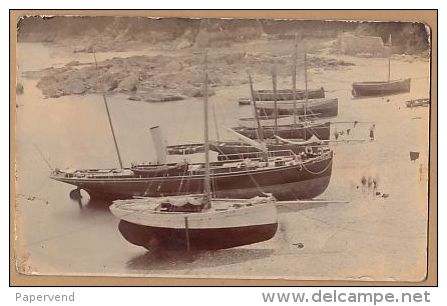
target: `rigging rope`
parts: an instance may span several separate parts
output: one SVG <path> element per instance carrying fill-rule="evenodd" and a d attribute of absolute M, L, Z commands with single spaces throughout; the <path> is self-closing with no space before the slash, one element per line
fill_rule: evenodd
<path fill-rule="evenodd" d="M 331 167 L 333 161 L 332 157 L 330 161 L 328 164 L 323 170 L 315 172 L 311 170 L 307 167 L 306 166 L 304 162 L 303 163 L 302 165 L 304 169 L 308 172 L 312 174 L 317 175 L 321 174 L 325 172 L 330 168 L 328 167 Z"/>

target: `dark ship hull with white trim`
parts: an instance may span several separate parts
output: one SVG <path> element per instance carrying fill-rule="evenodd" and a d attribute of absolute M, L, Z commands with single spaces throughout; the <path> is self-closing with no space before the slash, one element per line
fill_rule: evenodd
<path fill-rule="evenodd" d="M 211 176 L 211 185 L 214 197 L 223 198 L 250 198 L 270 192 L 277 200 L 312 199 L 325 191 L 330 181 L 332 168 L 332 152 L 323 155 L 318 158 L 295 164 L 264 168 L 260 168 L 255 171 L 248 167 L 244 169 L 236 168 L 229 172 L 219 173 L 212 171 Z M 92 198 L 103 198 L 111 200 L 118 199 L 124 199 L 136 196 L 156 197 L 163 196 L 196 194 L 204 192 L 204 176 L 203 171 L 196 174 L 192 173 L 188 175 L 159 177 L 138 177 L 134 175 L 102 177 L 76 177 L 76 175 L 67 175 L 61 172 L 51 175 L 52 179 L 76 186 L 87 191 Z"/>

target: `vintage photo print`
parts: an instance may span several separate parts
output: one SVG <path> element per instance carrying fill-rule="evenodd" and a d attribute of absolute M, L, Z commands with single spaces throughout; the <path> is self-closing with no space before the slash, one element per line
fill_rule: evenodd
<path fill-rule="evenodd" d="M 77 14 L 22 14 L 16 21 L 14 100 L 14 141 L 13 248 L 15 270 L 24 275 L 189 277 L 210 278 L 420 282 L 427 278 L 428 242 L 430 124 L 432 43 L 431 28 L 423 22 L 319 19 L 198 18 Z"/>

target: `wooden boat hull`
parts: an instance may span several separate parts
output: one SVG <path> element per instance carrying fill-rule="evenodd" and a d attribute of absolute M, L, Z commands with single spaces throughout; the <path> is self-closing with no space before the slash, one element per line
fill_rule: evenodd
<path fill-rule="evenodd" d="M 314 135 L 321 140 L 330 140 L 330 121 L 322 124 L 315 124 L 310 126 L 304 127 L 294 127 L 293 125 L 279 126 L 278 125 L 277 136 L 286 139 L 303 139 L 307 140 Z M 258 134 L 256 128 L 251 128 L 237 127 L 232 129 L 233 130 L 251 139 L 258 139 Z M 269 139 L 274 138 L 275 132 L 274 127 L 263 127 L 264 138 Z"/>
<path fill-rule="evenodd" d="M 279 200 L 310 199 L 319 195 L 325 191 L 330 181 L 332 166 L 332 152 L 320 158 L 303 163 L 272 168 L 261 168 L 255 171 L 243 170 L 232 173 L 211 173 L 211 184 L 214 196 L 221 198 L 250 198 L 261 195 L 263 192 L 272 193 L 275 198 Z M 100 178 L 52 176 L 53 179 L 76 186 L 87 191 L 92 198 L 103 198 L 111 200 L 129 198 L 135 196 L 147 196 L 154 197 L 174 195 L 184 195 L 202 193 L 203 189 L 204 175 L 195 175 L 164 177 L 150 177 Z"/>
<path fill-rule="evenodd" d="M 255 118 L 240 118 L 238 124 L 240 127 L 257 128 L 257 122 Z M 272 127 L 275 125 L 275 121 L 274 116 L 259 116 L 258 118 L 261 126 L 266 127 Z M 284 115 L 286 116 L 278 116 L 277 121 L 276 119 L 277 125 L 290 125 L 295 123 L 293 116 L 289 115 Z M 299 123 L 299 118 L 297 118 L 297 123 Z"/>
<path fill-rule="evenodd" d="M 396 94 L 401 93 L 410 92 L 411 84 L 411 80 L 409 77 L 408 79 L 396 80 L 388 82 L 359 82 L 353 83 L 352 87 L 352 93 L 354 97 L 378 96 L 382 96 Z"/>
<path fill-rule="evenodd" d="M 297 106 L 296 115 L 305 115 L 305 111 L 308 115 L 312 113 L 319 117 L 334 117 L 338 115 L 338 98 L 329 99 L 325 98 L 323 99 L 312 99 L 307 102 L 307 108 L 306 110 L 304 101 L 298 101 Z M 294 111 L 293 105 L 293 101 L 282 101 L 277 103 L 277 109 L 278 115 L 293 115 Z M 274 106 L 274 102 L 257 102 L 257 108 L 262 115 L 271 116 L 273 115 L 275 110 Z"/>
<path fill-rule="evenodd" d="M 277 210 L 275 201 L 267 198 L 251 199 L 211 199 L 211 208 L 194 212 L 172 213 L 165 210 L 160 210 L 160 204 L 168 200 L 154 198 L 144 199 L 146 198 L 120 201 L 114 202 L 110 209 L 113 214 L 120 219 L 119 230 L 126 240 L 136 245 L 142 246 L 150 250 L 156 248 L 176 250 L 193 250 L 212 250 L 223 249 L 252 244 L 268 240 L 274 236 L 277 230 Z"/>
<path fill-rule="evenodd" d="M 217 152 L 219 160 L 249 158 L 259 158 L 261 153 L 260 150 L 252 146 L 241 143 L 233 142 L 224 142 L 220 143 L 216 142 L 210 144 L 210 150 Z M 267 145 L 268 151 L 291 151 L 295 154 L 299 154 L 305 152 L 307 146 L 310 146 L 312 148 L 320 147 L 321 145 L 316 143 L 305 145 L 300 145 L 284 143 L 271 143 Z"/>
<path fill-rule="evenodd" d="M 428 107 L 430 104 L 430 99 L 418 99 L 414 100 L 406 101 L 406 105 L 408 108 L 419 107 Z"/>
<path fill-rule="evenodd" d="M 248 98 L 240 98 L 238 102 L 238 104 L 242 106 L 243 105 L 249 105 L 251 104 L 251 100 Z"/>
<path fill-rule="evenodd" d="M 268 240 L 274 237 L 276 233 L 278 225 L 277 223 L 249 226 L 224 228 L 204 229 L 192 229 L 188 230 L 190 246 L 191 250 L 213 250 L 224 249 L 253 244 Z M 186 250 L 186 231 L 183 229 L 173 229 L 169 228 L 145 226 L 121 220 L 119 224 L 119 230 L 123 237 L 129 242 L 135 245 L 141 246 L 151 250 L 158 248 L 172 250 Z"/>
<path fill-rule="evenodd" d="M 254 98 L 258 101 L 274 101 L 275 97 L 273 90 L 254 90 Z M 293 90 L 277 90 L 276 94 L 276 101 L 292 100 L 294 99 Z M 321 88 L 308 91 L 308 99 L 312 99 L 325 98 L 325 92 L 322 86 Z M 305 90 L 296 90 L 296 100 L 305 100 Z"/>

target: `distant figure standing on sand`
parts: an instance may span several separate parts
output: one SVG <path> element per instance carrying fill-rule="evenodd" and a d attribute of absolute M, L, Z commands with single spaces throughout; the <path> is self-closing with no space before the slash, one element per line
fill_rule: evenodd
<path fill-rule="evenodd" d="M 370 129 L 369 138 L 370 136 L 370 141 L 373 141 L 374 139 L 374 135 L 375 125 L 374 123 Z"/>
<path fill-rule="evenodd" d="M 371 188 L 373 184 L 373 180 L 371 176 L 369 176 L 368 179 L 367 183 L 368 185 L 368 189 L 370 189 Z"/>
<path fill-rule="evenodd" d="M 361 181 L 362 185 L 365 186 L 366 186 L 367 181 L 365 176 L 362 176 Z"/>
<path fill-rule="evenodd" d="M 340 133 L 336 130 L 338 129 L 335 129 L 334 134 L 335 140 L 338 140 L 339 134 Z"/>

